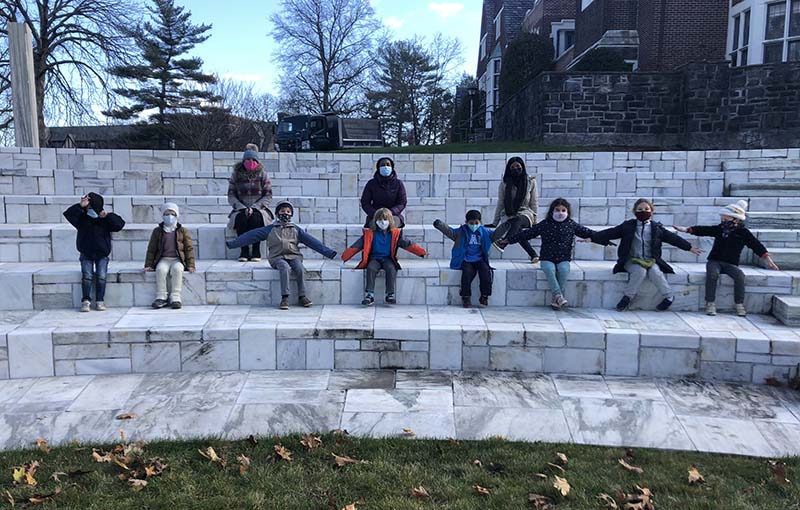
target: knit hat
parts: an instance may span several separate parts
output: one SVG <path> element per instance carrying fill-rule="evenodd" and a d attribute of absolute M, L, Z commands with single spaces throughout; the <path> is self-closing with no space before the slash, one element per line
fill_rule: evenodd
<path fill-rule="evenodd" d="M 746 212 L 748 205 L 747 201 L 743 200 L 740 200 L 733 204 L 730 204 L 720 209 L 719 214 L 732 217 L 743 221 L 746 219 Z"/>
<path fill-rule="evenodd" d="M 257 151 L 252 149 L 249 149 L 244 152 L 242 160 L 243 161 L 250 159 L 258 162 L 259 160 L 259 156 Z"/>
<path fill-rule="evenodd" d="M 87 194 L 89 201 L 89 207 L 97 213 L 99 214 L 103 209 L 104 205 L 104 198 L 99 194 L 92 192 Z"/>
<path fill-rule="evenodd" d="M 165 203 L 162 207 L 162 214 L 164 214 L 167 210 L 171 210 L 175 212 L 176 217 L 179 217 L 179 208 L 177 204 L 173 203 Z"/>
<path fill-rule="evenodd" d="M 284 207 L 286 207 L 290 208 L 293 216 L 294 214 L 294 210 L 293 206 L 290 202 L 286 201 L 282 201 L 277 204 L 277 205 L 275 209 L 275 213 L 276 217 L 278 215 L 278 211 Z"/>
<path fill-rule="evenodd" d="M 476 210 L 469 210 L 466 214 L 466 221 L 469 222 L 469 221 L 476 220 L 481 221 L 481 215 L 480 211 Z"/>

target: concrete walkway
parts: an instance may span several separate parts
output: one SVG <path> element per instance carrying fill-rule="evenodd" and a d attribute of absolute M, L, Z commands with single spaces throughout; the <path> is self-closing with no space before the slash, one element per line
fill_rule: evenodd
<path fill-rule="evenodd" d="M 461 373 L 418 371 L 273 371 L 265 372 L 222 372 L 64 377 L 0 381 L 0 449 L 31 448 L 39 436 L 54 444 L 75 440 L 90 443 L 114 440 L 122 427 L 129 438 L 149 440 L 215 436 L 230 438 L 343 429 L 360 436 L 403 436 L 403 428 L 412 428 L 418 437 L 476 439 L 499 435 L 511 440 L 558 442 L 692 450 L 770 457 L 800 454 L 800 392 L 770 387 L 677 380 L 497 373 Z M 114 418 L 121 413 L 136 413 L 134 420 L 121 421 Z"/>

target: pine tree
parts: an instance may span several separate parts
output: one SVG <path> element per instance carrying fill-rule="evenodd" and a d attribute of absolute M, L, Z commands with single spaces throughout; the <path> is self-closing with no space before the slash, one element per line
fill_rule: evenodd
<path fill-rule="evenodd" d="M 121 79 L 135 82 L 135 86 L 114 89 L 116 93 L 129 100 L 131 104 L 103 113 L 114 118 L 128 120 L 147 110 L 158 110 L 149 118 L 162 128 L 169 123 L 169 115 L 201 112 L 220 98 L 201 86 L 216 83 L 216 77 L 202 72 L 203 61 L 199 58 L 180 58 L 194 47 L 208 39 L 211 25 L 195 25 L 190 22 L 191 13 L 174 4 L 174 0 L 152 0 L 153 5 L 147 7 L 152 19 L 131 31 L 143 59 L 140 64 L 115 66 L 109 69 L 111 74 Z"/>

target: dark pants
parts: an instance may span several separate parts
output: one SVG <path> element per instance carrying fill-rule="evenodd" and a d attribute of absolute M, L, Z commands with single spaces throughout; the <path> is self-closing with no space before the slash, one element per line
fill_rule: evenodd
<path fill-rule="evenodd" d="M 386 285 L 386 294 L 395 294 L 396 285 L 397 269 L 393 262 L 390 258 L 386 258 L 380 261 L 373 259 L 370 260 L 366 268 L 366 283 L 365 292 L 367 293 L 374 294 L 375 284 L 378 272 L 382 269 L 385 271 Z"/>
<path fill-rule="evenodd" d="M 477 274 L 479 276 L 480 288 L 480 292 L 482 296 L 491 296 L 492 291 L 493 275 L 492 271 L 487 261 L 482 260 L 477 262 L 462 262 L 462 270 L 460 296 L 465 297 L 471 297 L 471 284 Z"/>
<path fill-rule="evenodd" d="M 90 301 L 91 291 L 94 283 L 95 295 L 95 301 L 100 302 L 104 301 L 107 279 L 107 269 L 109 261 L 107 256 L 97 260 L 90 260 L 81 255 L 79 259 L 81 264 L 82 280 L 82 301 Z"/>
<path fill-rule="evenodd" d="M 298 291 L 298 297 L 303 297 L 306 293 L 304 278 L 304 267 L 301 259 L 298 258 L 290 259 L 279 258 L 271 266 L 279 271 L 282 298 L 289 296 L 290 278 L 290 273 L 294 274 L 297 281 Z"/>
<path fill-rule="evenodd" d="M 745 293 L 745 276 L 741 269 L 737 266 L 729 263 L 718 261 L 709 260 L 706 267 L 707 269 L 705 297 L 706 302 L 714 302 L 716 297 L 716 292 L 720 274 L 727 274 L 734 280 L 734 300 L 735 304 L 743 304 Z"/>
<path fill-rule="evenodd" d="M 254 210 L 249 217 L 245 211 L 239 212 L 236 216 L 234 225 L 234 229 L 239 237 L 246 232 L 265 226 L 264 225 L 263 215 L 258 211 Z M 260 243 L 256 243 L 252 245 L 252 258 L 261 258 Z M 245 246 L 241 248 L 241 257 L 247 258 L 251 258 L 250 250 L 250 246 Z"/>
<path fill-rule="evenodd" d="M 528 219 L 522 216 L 516 216 L 509 219 L 496 227 L 492 239 L 493 242 L 512 237 L 524 229 L 532 226 L 528 220 Z M 537 253 L 527 239 L 519 242 L 520 245 L 525 251 L 531 259 L 538 257 Z"/>

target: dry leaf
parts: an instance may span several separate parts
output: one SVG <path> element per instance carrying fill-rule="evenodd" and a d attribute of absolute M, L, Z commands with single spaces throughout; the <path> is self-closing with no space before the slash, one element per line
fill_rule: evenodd
<path fill-rule="evenodd" d="M 548 466 L 557 470 L 564 474 L 565 470 L 561 465 L 560 467 L 560 465 L 548 462 L 547 465 Z"/>
<path fill-rule="evenodd" d="M 452 437 L 447 439 L 449 444 L 454 445 L 460 445 L 460 442 L 454 438 L 453 439 Z"/>
<path fill-rule="evenodd" d="M 784 463 L 779 461 L 771 460 L 769 462 L 771 472 L 776 483 L 783 485 L 787 485 L 791 484 L 790 480 L 786 476 L 786 468 Z"/>
<path fill-rule="evenodd" d="M 4 497 L 4 498 L 10 506 L 12 508 L 16 507 L 15 506 L 15 500 L 8 490 L 5 490 Z"/>
<path fill-rule="evenodd" d="M 490 495 L 491 493 L 490 489 L 481 486 L 477 484 L 476 484 L 472 486 L 473 491 L 477 494 L 481 495 L 486 496 Z"/>
<path fill-rule="evenodd" d="M 625 494 L 624 499 L 623 510 L 655 510 L 654 504 L 652 500 L 652 492 L 647 488 L 642 488 L 643 487 L 635 486 L 637 494 Z"/>
<path fill-rule="evenodd" d="M 123 413 L 116 416 L 117 421 L 118 420 L 132 420 L 137 418 L 138 417 L 136 414 L 132 413 Z"/>
<path fill-rule="evenodd" d="M 342 467 L 353 464 L 368 464 L 368 461 L 362 460 L 357 460 L 352 458 L 348 456 L 340 456 L 333 453 L 331 454 L 334 458 L 334 462 L 338 467 Z"/>
<path fill-rule="evenodd" d="M 625 461 L 624 459 L 620 458 L 619 460 L 618 458 L 618 463 L 627 471 L 635 473 L 640 475 L 643 474 L 644 470 L 640 467 L 634 466 Z"/>
<path fill-rule="evenodd" d="M 43 495 L 35 494 L 29 497 L 28 500 L 31 504 L 35 505 L 44 503 L 50 501 L 61 492 L 61 487 L 57 487 L 52 493 Z"/>
<path fill-rule="evenodd" d="M 322 441 L 320 437 L 310 434 L 302 437 L 300 442 L 303 446 L 309 450 L 313 450 L 314 449 L 322 446 Z"/>
<path fill-rule="evenodd" d="M 561 495 L 566 497 L 570 493 L 571 487 L 567 480 L 558 476 L 555 476 L 555 480 L 553 486 L 555 488 L 559 491 Z"/>
<path fill-rule="evenodd" d="M 559 465 L 563 466 L 567 465 L 568 461 L 568 460 L 567 456 L 563 453 L 559 452 L 556 453 L 556 459 L 557 457 L 556 463 L 561 464 Z"/>
<path fill-rule="evenodd" d="M 111 458 L 112 456 L 110 452 L 101 454 L 102 450 L 92 449 L 92 457 L 96 462 L 101 463 L 107 463 L 111 462 Z"/>
<path fill-rule="evenodd" d="M 150 477 L 157 476 L 163 473 L 163 472 L 168 466 L 168 464 L 162 462 L 162 460 L 158 458 L 153 458 L 148 461 L 148 465 L 145 466 L 145 476 Z"/>
<path fill-rule="evenodd" d="M 482 467 L 482 462 L 478 459 L 474 459 L 472 462 L 473 465 L 480 467 Z"/>
<path fill-rule="evenodd" d="M 699 472 L 695 466 L 691 466 L 688 470 L 688 484 L 700 484 L 705 482 L 704 478 Z"/>
<path fill-rule="evenodd" d="M 32 486 L 36 486 L 38 483 L 34 477 L 34 476 L 40 464 L 37 460 L 25 465 L 25 466 L 14 468 L 12 474 L 15 485 L 23 482 L 27 485 Z"/>
<path fill-rule="evenodd" d="M 24 466 L 22 467 L 17 467 L 13 468 L 12 475 L 13 480 L 14 484 L 18 484 L 22 482 L 24 480 L 25 476 L 25 468 Z"/>
<path fill-rule="evenodd" d="M 244 475 L 248 470 L 251 464 L 251 460 L 245 455 L 241 454 L 236 457 L 236 458 L 239 463 L 239 471 L 241 475 Z"/>
<path fill-rule="evenodd" d="M 146 487 L 148 483 L 146 480 L 132 478 L 128 481 L 134 490 L 139 491 Z"/>
<path fill-rule="evenodd" d="M 618 506 L 616 501 L 611 495 L 604 493 L 600 493 L 597 497 L 604 506 L 604 510 L 618 510 Z"/>
<path fill-rule="evenodd" d="M 528 497 L 528 500 L 534 510 L 548 510 L 552 508 L 552 500 L 545 496 L 531 493 Z"/>
<path fill-rule="evenodd" d="M 127 442 L 126 434 L 124 430 L 123 429 L 119 429 L 120 436 L 120 440 L 123 444 Z"/>
<path fill-rule="evenodd" d="M 60 476 L 68 476 L 67 473 L 63 472 L 55 472 L 51 475 L 50 479 L 54 480 L 55 482 L 59 482 L 61 481 L 59 477 Z"/>
<path fill-rule="evenodd" d="M 200 455 L 209 460 L 213 462 L 221 462 L 221 460 L 216 453 L 213 447 L 209 446 L 205 451 L 199 450 Z"/>
<path fill-rule="evenodd" d="M 489 438 L 491 440 L 502 441 L 506 441 L 506 440 L 505 436 L 500 435 L 496 435 Z"/>
<path fill-rule="evenodd" d="M 117 457 L 115 455 L 113 458 L 112 456 L 112 461 L 117 465 L 124 470 L 128 471 L 129 469 L 125 462 L 124 462 Z"/>
<path fill-rule="evenodd" d="M 278 460 L 284 460 L 288 462 L 292 462 L 292 452 L 287 449 L 279 444 L 278 445 L 274 445 L 275 457 Z"/>
<path fill-rule="evenodd" d="M 548 479 L 548 475 L 541 473 L 535 473 L 534 476 L 541 479 L 546 480 Z"/>
<path fill-rule="evenodd" d="M 46 439 L 40 437 L 35 440 L 35 441 L 37 445 L 38 449 L 47 454 L 51 451 L 47 446 L 47 442 L 48 443 Z"/>
<path fill-rule="evenodd" d="M 403 428 L 402 431 L 404 435 L 408 437 L 412 437 L 416 436 L 416 434 L 413 429 L 409 428 Z"/>
<path fill-rule="evenodd" d="M 411 492 L 411 496 L 415 498 L 419 498 L 422 499 L 426 498 L 430 498 L 430 494 L 424 486 L 420 485 L 421 486 L 412 488 Z"/>

